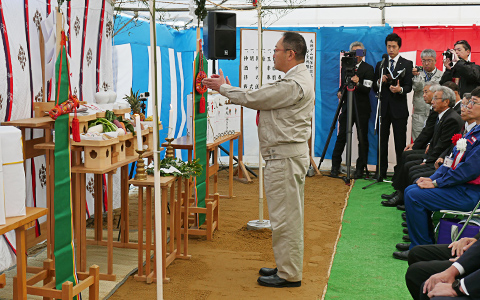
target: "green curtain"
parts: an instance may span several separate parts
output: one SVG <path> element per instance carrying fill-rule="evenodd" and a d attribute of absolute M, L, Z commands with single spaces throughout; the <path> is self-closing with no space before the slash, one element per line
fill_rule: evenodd
<path fill-rule="evenodd" d="M 201 99 L 202 95 L 195 90 L 195 80 L 194 81 L 194 130 L 194 158 L 199 159 L 199 163 L 202 165 L 203 171 L 195 180 L 197 206 L 205 208 L 206 188 L 206 168 L 208 167 L 206 143 L 207 123 L 207 108 L 203 109 L 204 113 L 199 113 Z M 203 60 L 203 70 L 207 75 L 208 65 L 207 60 L 199 52 L 195 60 L 195 78 L 199 72 L 200 64 L 200 55 Z M 200 214 L 198 221 L 199 221 L 198 226 L 200 226 L 205 222 L 206 214 Z M 208 91 L 203 94 L 205 98 L 205 107 L 207 102 Z"/>
<path fill-rule="evenodd" d="M 55 124 L 55 147 L 54 151 L 55 165 L 54 213 L 55 223 L 55 242 L 54 247 L 56 278 L 56 288 L 61 289 L 62 284 L 66 281 L 71 281 L 75 286 L 77 282 L 74 253 L 71 197 L 70 158 L 70 137 L 69 114 L 63 114 L 56 119 Z M 68 100 L 69 94 L 69 85 L 67 60 L 65 46 L 63 45 L 58 57 L 56 64 L 57 80 L 57 86 L 56 103 L 60 104 Z"/>

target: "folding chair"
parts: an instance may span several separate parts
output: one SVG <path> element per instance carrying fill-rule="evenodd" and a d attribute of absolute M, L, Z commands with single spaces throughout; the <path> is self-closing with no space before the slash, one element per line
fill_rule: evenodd
<path fill-rule="evenodd" d="M 452 236 L 452 242 L 453 242 L 457 241 L 470 221 L 475 215 L 475 217 L 480 216 L 480 208 L 479 210 L 480 203 L 480 199 L 472 211 L 465 212 L 461 211 L 445 210 L 440 210 L 440 212 L 444 215 L 440 218 L 444 218 L 446 215 L 463 216 L 463 217 L 468 216 L 463 226 L 455 237 Z"/>

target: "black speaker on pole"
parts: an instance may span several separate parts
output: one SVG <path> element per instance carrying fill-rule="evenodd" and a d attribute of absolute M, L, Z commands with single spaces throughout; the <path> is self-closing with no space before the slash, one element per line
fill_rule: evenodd
<path fill-rule="evenodd" d="M 209 11 L 206 18 L 205 17 L 203 25 L 204 53 L 207 59 L 236 59 L 236 13 L 229 13 Z"/>

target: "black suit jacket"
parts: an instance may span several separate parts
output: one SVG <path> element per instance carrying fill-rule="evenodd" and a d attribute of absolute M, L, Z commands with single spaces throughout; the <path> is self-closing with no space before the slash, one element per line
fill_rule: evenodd
<path fill-rule="evenodd" d="M 364 80 L 370 80 L 373 85 L 374 75 L 374 71 L 373 67 L 369 64 L 362 61 L 357 69 L 356 74 L 359 78 L 359 82 L 355 89 L 354 96 L 355 94 L 355 104 L 359 115 L 366 114 L 370 114 L 371 110 L 371 107 L 369 95 L 372 85 L 368 87 L 364 85 Z M 341 86 L 339 90 L 341 92 L 345 84 L 345 76 L 344 71 L 342 68 L 341 77 Z M 342 111 L 346 111 L 347 105 L 346 100 L 347 96 L 347 92 L 345 90 L 343 97 L 344 102 L 342 106 Z"/>
<path fill-rule="evenodd" d="M 476 299 L 480 298 L 480 246 L 480 242 L 476 242 L 456 261 L 465 269 L 464 279 L 464 283 L 467 290 L 471 298 Z"/>
<path fill-rule="evenodd" d="M 431 109 L 430 113 L 427 119 L 424 127 L 419 135 L 415 140 L 412 149 L 415 150 L 425 149 L 431 140 L 433 136 L 435 126 L 437 117 L 438 117 L 438 113 Z"/>
<path fill-rule="evenodd" d="M 382 104 L 382 116 L 386 116 L 388 112 L 391 116 L 391 117 L 396 119 L 401 118 L 407 118 L 409 114 L 407 103 L 407 95 L 412 89 L 412 80 L 413 76 L 412 72 L 413 64 L 411 61 L 400 56 L 394 70 L 393 75 L 397 76 L 398 72 L 405 68 L 405 74 L 400 81 L 400 85 L 403 89 L 403 93 L 392 93 L 389 88 L 392 84 L 396 86 L 396 82 L 388 83 L 382 83 L 382 92 L 381 96 Z M 377 83 L 380 78 L 381 72 L 380 66 L 381 62 L 378 62 L 375 69 L 374 86 L 374 90 L 378 93 L 379 87 Z M 388 69 L 390 57 L 385 63 L 383 67 L 384 71 L 383 74 L 385 75 L 389 74 Z"/>
<path fill-rule="evenodd" d="M 451 139 L 453 135 L 459 132 L 463 126 L 464 122 L 458 114 L 451 108 L 444 113 L 441 119 L 435 127 L 434 133 L 432 139 L 430 143 L 429 149 L 425 157 L 427 159 L 426 163 L 433 163 L 440 157 L 441 153 L 447 149 L 452 143 Z"/>
<path fill-rule="evenodd" d="M 460 115 L 461 113 L 461 102 L 457 104 L 456 104 L 453 109 Z"/>
<path fill-rule="evenodd" d="M 445 70 L 440 81 L 440 84 L 453 80 L 453 78 L 459 78 L 459 84 L 458 82 L 460 98 L 461 96 L 462 98 L 464 93 L 469 93 L 480 84 L 480 67 L 473 62 L 468 62 L 462 59 L 460 59 L 451 70 Z"/>

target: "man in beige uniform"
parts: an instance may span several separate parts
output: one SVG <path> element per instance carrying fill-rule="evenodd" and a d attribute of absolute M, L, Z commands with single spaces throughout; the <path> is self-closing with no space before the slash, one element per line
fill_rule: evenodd
<path fill-rule="evenodd" d="M 218 91 L 233 103 L 260 111 L 258 129 L 261 154 L 266 162 L 265 173 L 265 189 L 268 205 L 270 221 L 272 226 L 272 244 L 277 268 L 261 268 L 258 280 L 259 285 L 274 287 L 297 287 L 301 285 L 303 262 L 304 240 L 303 236 L 304 226 L 304 189 L 305 177 L 309 164 L 309 150 L 307 142 L 311 135 L 311 121 L 314 105 L 314 83 L 304 61 L 307 48 L 304 39 L 300 34 L 292 32 L 285 32 L 283 36 L 276 44 L 273 57 L 275 69 L 286 73 L 284 77 L 276 82 L 263 85 L 259 90 L 250 90 L 229 86 L 228 77 L 224 79 L 222 69 L 219 75 L 212 75 L 212 78 L 204 79 L 203 83 L 209 88 Z"/>

